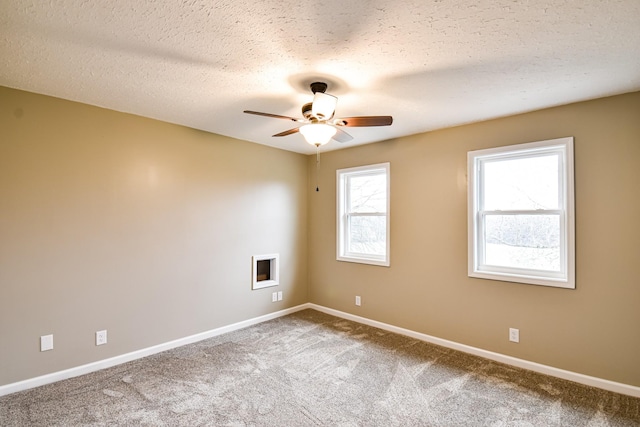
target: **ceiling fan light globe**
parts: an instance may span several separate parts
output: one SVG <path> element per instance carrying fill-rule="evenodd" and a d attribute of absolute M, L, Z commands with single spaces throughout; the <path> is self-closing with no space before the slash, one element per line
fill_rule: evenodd
<path fill-rule="evenodd" d="M 317 147 L 328 143 L 331 139 L 336 133 L 337 129 L 332 126 L 326 124 L 320 123 L 314 123 L 305 125 L 299 128 L 300 133 L 304 136 L 305 140 L 310 144 Z"/>
<path fill-rule="evenodd" d="M 312 105 L 312 112 L 313 116 L 323 120 L 327 120 L 333 117 L 337 103 L 337 98 L 331 95 L 324 93 L 318 92 L 314 94 L 314 99 Z"/>

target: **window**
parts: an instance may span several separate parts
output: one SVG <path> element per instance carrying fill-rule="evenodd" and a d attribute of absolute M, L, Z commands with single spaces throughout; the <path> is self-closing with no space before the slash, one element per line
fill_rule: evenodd
<path fill-rule="evenodd" d="M 557 139 L 469 152 L 468 157 L 469 196 L 468 205 L 468 232 L 469 236 L 468 275 L 473 277 L 575 289 L 573 165 L 573 137 Z"/>
<path fill-rule="evenodd" d="M 390 179 L 390 163 L 373 165 L 337 170 L 337 260 L 386 266 L 390 266 L 389 257 L 389 201 Z"/>

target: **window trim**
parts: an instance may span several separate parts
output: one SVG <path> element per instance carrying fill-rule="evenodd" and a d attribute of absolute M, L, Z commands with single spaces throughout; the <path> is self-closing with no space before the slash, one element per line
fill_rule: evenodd
<path fill-rule="evenodd" d="M 468 191 L 468 277 L 572 289 L 575 289 L 575 221 L 573 136 L 554 139 L 467 152 Z M 560 241 L 561 273 L 554 273 L 548 271 L 481 265 L 483 245 L 482 235 L 484 222 L 480 220 L 481 217 L 498 213 L 511 215 L 524 214 L 558 214 L 560 222 Z M 483 195 L 480 189 L 483 183 L 483 176 L 481 172 L 481 163 L 490 160 L 524 157 L 528 158 L 556 152 L 560 157 L 559 183 L 560 210 L 530 210 L 480 211 Z"/>
<path fill-rule="evenodd" d="M 336 260 L 357 263 L 389 267 L 390 265 L 390 162 L 340 169 L 336 170 L 336 211 L 337 215 L 336 222 Z M 348 194 L 346 187 L 347 178 L 351 176 L 371 174 L 371 173 L 384 171 L 386 178 L 386 213 L 379 212 L 371 213 L 349 213 L 345 212 Z M 348 240 L 348 229 L 347 225 L 349 216 L 386 216 L 386 243 L 385 256 L 380 256 L 351 252 L 347 252 L 346 248 Z"/>

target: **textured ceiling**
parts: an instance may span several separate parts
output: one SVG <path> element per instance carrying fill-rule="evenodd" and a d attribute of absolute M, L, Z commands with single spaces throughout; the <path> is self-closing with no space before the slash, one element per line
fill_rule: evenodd
<path fill-rule="evenodd" d="M 293 122 L 243 114 L 245 109 L 299 117 L 301 105 L 313 99 L 307 84 L 318 79 L 329 82 L 328 92 L 339 97 L 336 116 L 393 115 L 393 126 L 347 129 L 355 139 L 342 145 L 332 140 L 323 150 L 331 150 L 573 102 L 640 90 L 640 0 L 548 0 L 402 1 L 384 0 L 358 1 L 136 0 L 1 0 L 0 5 L 0 85 L 63 98 L 148 117 L 302 153 L 315 152 L 298 134 L 276 139 L 269 136 L 292 127 Z"/>

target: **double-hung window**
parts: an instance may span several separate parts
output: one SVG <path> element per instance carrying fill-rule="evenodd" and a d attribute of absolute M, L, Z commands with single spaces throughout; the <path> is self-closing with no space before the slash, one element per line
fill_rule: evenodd
<path fill-rule="evenodd" d="M 468 275 L 473 277 L 575 289 L 573 158 L 573 137 L 551 140 L 469 152 L 468 157 L 469 196 L 468 205 L 468 230 L 469 236 Z"/>
<path fill-rule="evenodd" d="M 389 217 L 390 163 L 378 164 L 337 170 L 337 260 L 378 265 L 389 266 Z"/>

